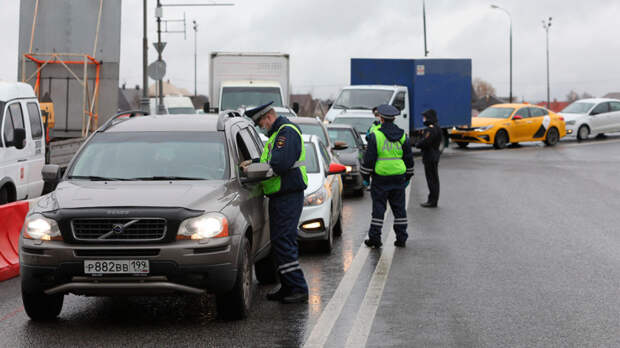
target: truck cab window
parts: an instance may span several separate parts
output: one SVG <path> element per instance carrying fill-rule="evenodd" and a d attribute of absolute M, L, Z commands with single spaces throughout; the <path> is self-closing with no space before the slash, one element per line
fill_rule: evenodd
<path fill-rule="evenodd" d="M 36 103 L 28 103 L 27 106 L 33 139 L 38 139 L 42 137 L 42 127 L 41 118 L 40 114 L 39 109 Z"/>

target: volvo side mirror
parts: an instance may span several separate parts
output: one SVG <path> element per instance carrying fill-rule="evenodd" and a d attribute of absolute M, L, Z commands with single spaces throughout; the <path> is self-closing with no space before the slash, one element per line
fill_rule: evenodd
<path fill-rule="evenodd" d="M 241 177 L 242 183 L 250 183 L 262 181 L 269 178 L 273 176 L 273 171 L 271 167 L 268 163 L 252 163 L 246 167 L 246 169 L 244 172 L 245 176 Z"/>
<path fill-rule="evenodd" d="M 60 180 L 61 176 L 61 170 L 59 165 L 51 164 L 46 164 L 48 165 L 44 165 L 41 172 L 43 181 L 54 186 L 57 185 Z"/>

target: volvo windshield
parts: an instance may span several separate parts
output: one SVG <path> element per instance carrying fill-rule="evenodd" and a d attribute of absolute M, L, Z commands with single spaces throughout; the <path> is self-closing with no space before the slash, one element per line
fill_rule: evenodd
<path fill-rule="evenodd" d="M 68 174 L 68 179 L 103 180 L 221 180 L 229 177 L 229 168 L 226 144 L 223 132 L 112 132 L 110 133 L 98 133 L 90 140 L 82 151 Z"/>

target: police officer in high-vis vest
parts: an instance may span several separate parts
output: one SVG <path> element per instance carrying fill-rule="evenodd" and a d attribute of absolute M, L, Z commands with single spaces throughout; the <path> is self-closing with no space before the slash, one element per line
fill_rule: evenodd
<path fill-rule="evenodd" d="M 360 170 L 363 176 L 365 186 L 369 186 L 369 178 L 372 177 L 371 195 L 373 204 L 371 221 L 368 238 L 364 243 L 369 247 L 378 248 L 382 246 L 381 235 L 385 213 L 388 200 L 394 215 L 394 229 L 396 236 L 395 247 L 405 247 L 408 236 L 407 231 L 406 198 L 405 190 L 414 174 L 414 163 L 409 139 L 403 130 L 394 124 L 395 117 L 400 114 L 399 110 L 393 106 L 384 104 L 377 107 L 383 124 L 374 132 L 370 134 L 362 166 Z"/>
<path fill-rule="evenodd" d="M 297 303 L 308 302 L 308 287 L 298 260 L 297 228 L 302 211 L 304 199 L 304 192 L 308 182 L 305 164 L 305 149 L 300 129 L 285 117 L 277 115 L 271 106 L 272 102 L 247 111 L 244 113 L 263 129 L 268 131 L 269 139 L 265 145 L 260 159 L 252 159 L 256 162 L 269 163 L 276 176 L 262 182 L 263 193 L 269 197 L 269 217 L 271 244 L 272 251 L 278 266 L 281 285 L 279 290 L 267 295 L 267 299 L 284 303 Z"/>

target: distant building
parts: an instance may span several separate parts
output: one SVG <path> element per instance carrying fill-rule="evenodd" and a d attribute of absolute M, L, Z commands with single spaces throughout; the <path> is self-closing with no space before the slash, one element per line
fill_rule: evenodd
<path fill-rule="evenodd" d="M 607 94 L 602 97 L 604 98 L 609 98 L 616 99 L 620 99 L 620 92 L 610 92 L 612 93 L 607 93 Z"/>
<path fill-rule="evenodd" d="M 170 83 L 170 80 L 162 81 L 163 85 L 163 96 L 192 96 L 193 94 L 186 89 L 177 87 Z M 156 83 L 149 86 L 148 93 L 149 97 L 158 97 L 158 89 Z"/>
<path fill-rule="evenodd" d="M 135 88 L 131 88 L 127 89 L 124 83 L 118 90 L 118 111 L 133 110 L 140 109 L 140 100 L 142 96 L 142 91 L 139 85 L 136 85 Z"/>
<path fill-rule="evenodd" d="M 314 99 L 311 94 L 292 94 L 291 97 L 291 108 L 297 102 L 299 106 L 299 110 L 298 115 L 301 116 L 319 117 L 323 119 L 329 108 L 328 103 L 325 101 L 318 99 Z"/>

